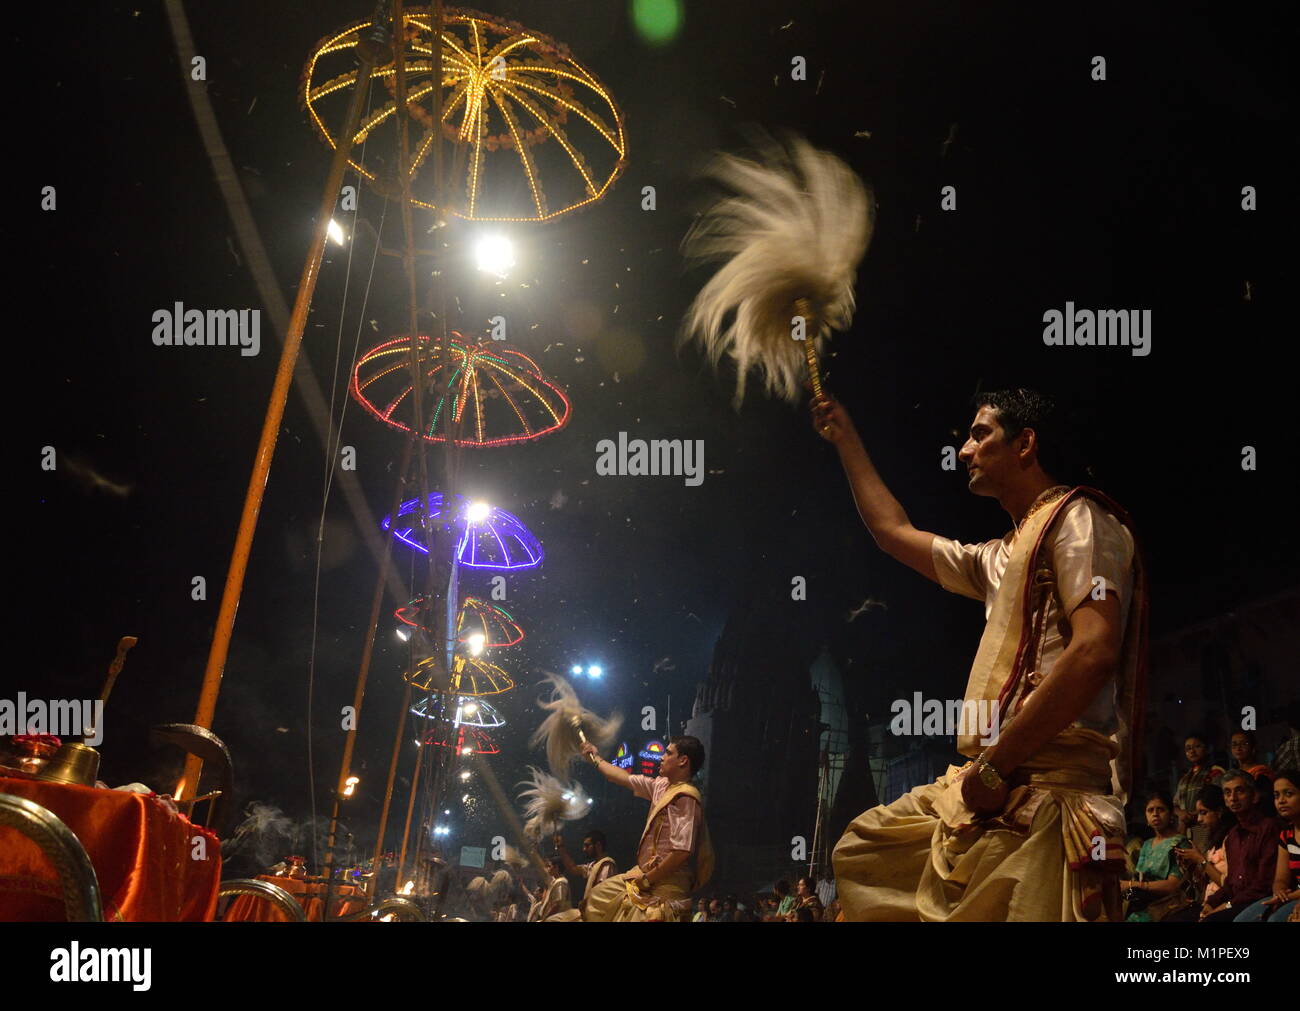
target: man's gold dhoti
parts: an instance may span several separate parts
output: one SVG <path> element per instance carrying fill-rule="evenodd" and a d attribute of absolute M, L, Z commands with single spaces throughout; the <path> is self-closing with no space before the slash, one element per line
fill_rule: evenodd
<path fill-rule="evenodd" d="M 640 867 L 634 867 L 627 872 L 609 877 L 595 887 L 586 900 L 584 919 L 589 922 L 629 922 L 653 920 L 674 921 L 680 918 L 682 901 L 688 899 L 692 885 L 692 874 L 686 870 L 680 870 L 656 883 L 647 898 L 659 900 L 657 904 L 646 906 L 643 901 L 637 901 L 629 889 L 629 883 L 642 876 Z"/>
<path fill-rule="evenodd" d="M 966 921 L 1060 921 L 1120 919 L 1117 870 L 1123 859 L 1124 812 L 1119 800 L 1108 793 L 1113 743 L 1088 730 L 1066 730 L 1020 770 L 1003 812 L 992 819 L 977 819 L 961 801 L 961 770 L 953 766 L 935 783 L 915 789 L 893 803 L 868 810 L 851 824 L 832 854 L 839 895 L 847 920 Z"/>

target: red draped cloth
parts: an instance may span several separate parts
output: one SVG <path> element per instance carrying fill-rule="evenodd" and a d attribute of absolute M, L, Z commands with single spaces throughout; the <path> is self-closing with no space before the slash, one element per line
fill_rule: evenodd
<path fill-rule="evenodd" d="M 324 918 L 325 881 L 310 881 L 284 876 L 262 875 L 258 879 L 278 885 L 293 895 L 303 907 L 308 921 L 319 922 Z M 281 922 L 287 921 L 287 916 L 269 900 L 249 895 L 241 895 L 234 898 L 224 917 L 224 921 Z M 367 906 L 363 889 L 350 884 L 335 883 L 332 902 L 336 918 L 363 911 Z"/>
<path fill-rule="evenodd" d="M 96 871 L 106 921 L 211 921 L 215 915 L 221 871 L 220 844 L 215 833 L 194 824 L 157 799 L 144 794 L 0 776 L 0 791 L 39 803 L 61 819 L 80 840 Z M 65 917 L 58 876 L 38 846 L 14 829 L 0 827 L 0 921 L 62 921 Z"/>

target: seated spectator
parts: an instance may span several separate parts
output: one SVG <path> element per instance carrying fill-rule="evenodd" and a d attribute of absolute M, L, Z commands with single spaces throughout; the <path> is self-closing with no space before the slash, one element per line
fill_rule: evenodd
<path fill-rule="evenodd" d="M 1154 838 L 1147 839 L 1142 845 L 1136 865 L 1137 877 L 1121 882 L 1121 887 L 1129 901 L 1127 920 L 1131 922 L 1156 922 L 1183 905 L 1177 898 L 1183 887 L 1183 873 L 1176 860 L 1174 849 L 1186 844 L 1186 838 L 1176 826 L 1172 799 L 1162 791 L 1154 791 L 1148 796 L 1145 811 L 1148 825 L 1155 833 Z"/>
<path fill-rule="evenodd" d="M 782 920 L 787 920 L 796 907 L 796 898 L 791 894 L 789 882 L 782 878 L 775 883 L 774 890 L 779 901 L 776 912 L 778 917 Z"/>
<path fill-rule="evenodd" d="M 692 922 L 707 922 L 708 918 L 707 904 L 707 900 L 701 898 L 697 901 L 695 911 L 692 917 Z"/>
<path fill-rule="evenodd" d="M 1191 874 L 1196 886 L 1196 902 L 1194 907 L 1171 914 L 1163 922 L 1195 922 L 1199 917 L 1204 904 L 1222 884 L 1227 873 L 1227 864 L 1224 840 L 1228 831 L 1235 823 L 1235 818 L 1226 810 L 1222 789 L 1207 786 L 1196 800 L 1198 826 L 1204 834 L 1204 851 L 1192 841 L 1174 851 L 1185 873 Z"/>
<path fill-rule="evenodd" d="M 823 922 L 838 922 L 841 917 L 841 908 L 839 898 L 834 898 L 830 903 L 826 905 L 825 912 L 823 916 Z"/>
<path fill-rule="evenodd" d="M 1196 798 L 1205 786 L 1219 784 L 1225 770 L 1208 759 L 1209 749 L 1205 735 L 1199 732 L 1188 734 L 1185 740 L 1184 749 L 1190 768 L 1179 781 L 1174 796 L 1174 808 L 1179 831 L 1186 833 L 1195 820 L 1194 807 Z"/>
<path fill-rule="evenodd" d="M 1272 773 L 1267 765 L 1257 760 L 1257 738 L 1254 731 L 1238 730 L 1231 735 L 1230 748 L 1235 766 L 1255 778 L 1259 806 L 1266 816 L 1275 817 L 1276 813 L 1273 806 Z"/>
<path fill-rule="evenodd" d="M 1277 749 L 1274 756 L 1273 767 L 1277 769 L 1295 769 L 1300 768 L 1300 701 L 1290 703 L 1286 711 L 1286 715 L 1289 732 L 1289 736 Z"/>
<path fill-rule="evenodd" d="M 1300 899 L 1300 846 L 1297 842 L 1297 829 L 1300 825 L 1300 770 L 1286 769 L 1278 772 L 1273 781 L 1275 806 L 1284 824 L 1279 836 L 1272 894 L 1251 904 L 1235 918 L 1235 922 L 1285 922 L 1292 916 Z"/>
<path fill-rule="evenodd" d="M 815 889 L 815 882 L 808 876 L 799 877 L 796 885 L 795 902 L 794 910 L 796 914 L 801 910 L 807 909 L 811 911 L 815 922 L 820 920 L 824 910 Z M 790 916 L 791 921 L 798 919 L 794 916 Z"/>
<path fill-rule="evenodd" d="M 1230 829 L 1225 840 L 1228 869 L 1224 883 L 1203 906 L 1203 921 L 1208 922 L 1233 920 L 1250 905 L 1273 894 L 1273 880 L 1277 862 L 1278 822 L 1258 810 L 1255 780 L 1242 770 L 1234 770 L 1223 775 L 1222 782 L 1226 806 L 1238 822 Z"/>
<path fill-rule="evenodd" d="M 709 922 L 719 922 L 723 920 L 722 900 L 715 898 L 710 901 L 708 912 L 708 918 Z"/>
<path fill-rule="evenodd" d="M 828 909 L 837 896 L 836 885 L 831 868 L 825 867 L 819 873 L 816 890 L 823 907 Z"/>

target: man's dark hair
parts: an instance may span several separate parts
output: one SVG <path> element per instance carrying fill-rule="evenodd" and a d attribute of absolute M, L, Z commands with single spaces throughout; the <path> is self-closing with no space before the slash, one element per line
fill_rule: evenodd
<path fill-rule="evenodd" d="M 586 833 L 585 838 L 591 840 L 593 844 L 601 846 L 603 848 L 607 848 L 607 843 L 605 834 L 600 829 L 594 829 Z"/>
<path fill-rule="evenodd" d="M 1258 785 L 1252 776 L 1244 770 L 1237 768 L 1228 770 L 1220 779 L 1219 782 L 1220 787 L 1226 787 L 1227 783 L 1231 781 L 1240 780 L 1244 782 L 1252 793 L 1258 796 L 1260 791 Z"/>
<path fill-rule="evenodd" d="M 1007 442 L 1012 441 L 1026 429 L 1032 429 L 1037 437 L 1037 459 L 1040 466 L 1047 474 L 1059 480 L 1070 481 L 1075 475 L 1075 468 L 1069 455 L 1055 400 L 1033 389 L 1020 388 L 1012 390 L 978 392 L 972 399 L 972 407 L 977 411 L 984 406 L 994 410 Z"/>
<path fill-rule="evenodd" d="M 669 743 L 676 746 L 678 754 L 687 757 L 690 765 L 691 776 L 700 773 L 705 761 L 705 750 L 698 738 L 691 736 L 672 737 Z"/>

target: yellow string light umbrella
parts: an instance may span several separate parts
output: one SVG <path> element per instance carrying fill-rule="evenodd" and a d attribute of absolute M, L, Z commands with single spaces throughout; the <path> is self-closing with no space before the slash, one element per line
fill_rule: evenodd
<path fill-rule="evenodd" d="M 561 43 L 518 24 L 468 9 L 445 8 L 440 48 L 435 42 L 435 15 L 431 7 L 412 6 L 403 12 L 403 27 L 393 34 L 397 43 L 405 42 L 408 111 L 413 125 L 424 129 L 413 145 L 410 166 L 412 204 L 434 211 L 432 168 L 435 143 L 446 140 L 464 150 L 464 165 L 450 177 L 446 210 L 454 216 L 474 221 L 545 221 L 600 200 L 626 165 L 626 143 L 622 116 L 608 90 Z M 358 82 L 353 52 L 373 21 L 356 22 L 321 40 L 313 50 L 303 72 L 299 95 L 316 130 L 332 148 L 337 140 L 328 124 L 338 121 L 334 106 L 345 103 Z M 362 177 L 390 196 L 400 197 L 400 179 L 385 154 L 394 148 L 390 143 L 368 144 L 362 163 L 361 142 L 397 127 L 395 66 L 391 63 L 377 68 L 372 76 L 391 96 L 360 121 L 350 163 Z M 433 123 L 434 89 L 442 86 L 441 124 Z M 434 54 L 441 48 L 440 74 Z"/>
<path fill-rule="evenodd" d="M 444 669 L 435 655 L 421 660 L 404 675 L 405 680 L 415 688 L 426 691 L 437 690 L 453 695 L 477 697 L 505 693 L 516 685 L 504 669 L 483 659 L 456 654 L 446 687 L 441 684 Z"/>

